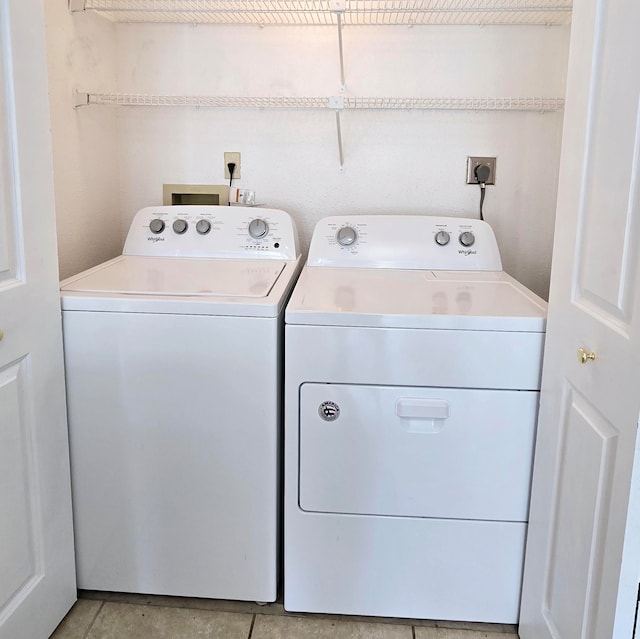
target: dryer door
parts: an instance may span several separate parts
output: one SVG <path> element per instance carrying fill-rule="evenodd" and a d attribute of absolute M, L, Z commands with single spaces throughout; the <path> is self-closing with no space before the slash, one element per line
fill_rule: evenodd
<path fill-rule="evenodd" d="M 316 512 L 488 520 L 527 521 L 538 398 L 538 392 L 323 384 L 307 383 L 300 388 L 300 508 Z"/>

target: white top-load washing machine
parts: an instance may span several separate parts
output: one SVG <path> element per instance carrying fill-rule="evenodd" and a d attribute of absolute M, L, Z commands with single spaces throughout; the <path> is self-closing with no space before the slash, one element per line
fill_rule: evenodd
<path fill-rule="evenodd" d="M 416 216 L 347 216 L 322 219 L 314 230 L 308 261 L 293 292 L 285 318 L 285 609 L 296 611 L 515 623 L 518 615 L 547 304 L 503 271 L 493 231 L 486 223 L 468 219 Z"/>
<path fill-rule="evenodd" d="M 61 288 L 69 420 L 78 588 L 262 601 L 275 601 L 278 571 L 283 309 L 301 265 L 295 226 L 289 215 L 280 210 L 214 206 L 147 207 L 136 214 L 126 241 L 123 255 L 64 281 Z"/>

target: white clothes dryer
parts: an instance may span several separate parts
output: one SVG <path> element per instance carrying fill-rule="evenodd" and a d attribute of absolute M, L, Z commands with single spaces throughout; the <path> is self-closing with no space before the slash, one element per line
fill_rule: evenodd
<path fill-rule="evenodd" d="M 138 212 L 129 231 L 123 255 L 64 281 L 61 286 L 78 586 L 87 589 L 264 601 L 274 601 L 277 587 L 280 506 L 282 357 L 283 309 L 301 265 L 295 226 L 289 215 L 281 210 L 215 206 L 148 207 Z"/>
<path fill-rule="evenodd" d="M 347 216 L 322 219 L 314 230 L 309 257 L 287 307 L 285 321 L 285 609 L 295 611 L 509 623 L 516 623 L 518 615 L 547 304 L 503 271 L 496 241 L 489 224 L 469 219 L 416 216 Z"/>

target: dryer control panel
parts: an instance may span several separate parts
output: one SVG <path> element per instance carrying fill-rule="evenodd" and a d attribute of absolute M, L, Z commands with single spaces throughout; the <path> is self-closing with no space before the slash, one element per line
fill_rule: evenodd
<path fill-rule="evenodd" d="M 282 210 L 239 206 L 188 205 L 184 206 L 156 206 L 143 208 L 137 213 L 130 227 L 123 253 L 129 255 L 164 257 L 237 258 L 283 259 L 292 260 L 299 256 L 298 236 L 294 222 L 290 215 Z"/>
<path fill-rule="evenodd" d="M 492 228 L 484 221 L 457 217 L 404 215 L 353 215 L 328 217 L 319 221 L 314 229 L 307 262 L 309 266 L 447 270 L 502 271 L 502 265 L 498 246 Z"/>

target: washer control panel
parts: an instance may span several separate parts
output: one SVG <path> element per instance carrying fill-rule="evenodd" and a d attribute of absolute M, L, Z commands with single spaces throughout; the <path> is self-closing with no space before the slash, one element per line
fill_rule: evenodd
<path fill-rule="evenodd" d="M 311 266 L 321 266 L 442 270 L 461 270 L 502 271 L 502 264 L 494 232 L 487 223 L 479 220 L 455 217 L 404 215 L 354 215 L 328 217 L 319 221 L 314 229 L 307 264 Z"/>
<path fill-rule="evenodd" d="M 294 221 L 286 212 L 275 209 L 235 206 L 215 206 L 194 205 L 190 206 L 162 206 L 146 207 L 137 213 L 130 227 L 123 253 L 127 255 L 190 257 L 249 257 L 288 259 L 296 259 L 299 254 L 298 237 Z"/>

